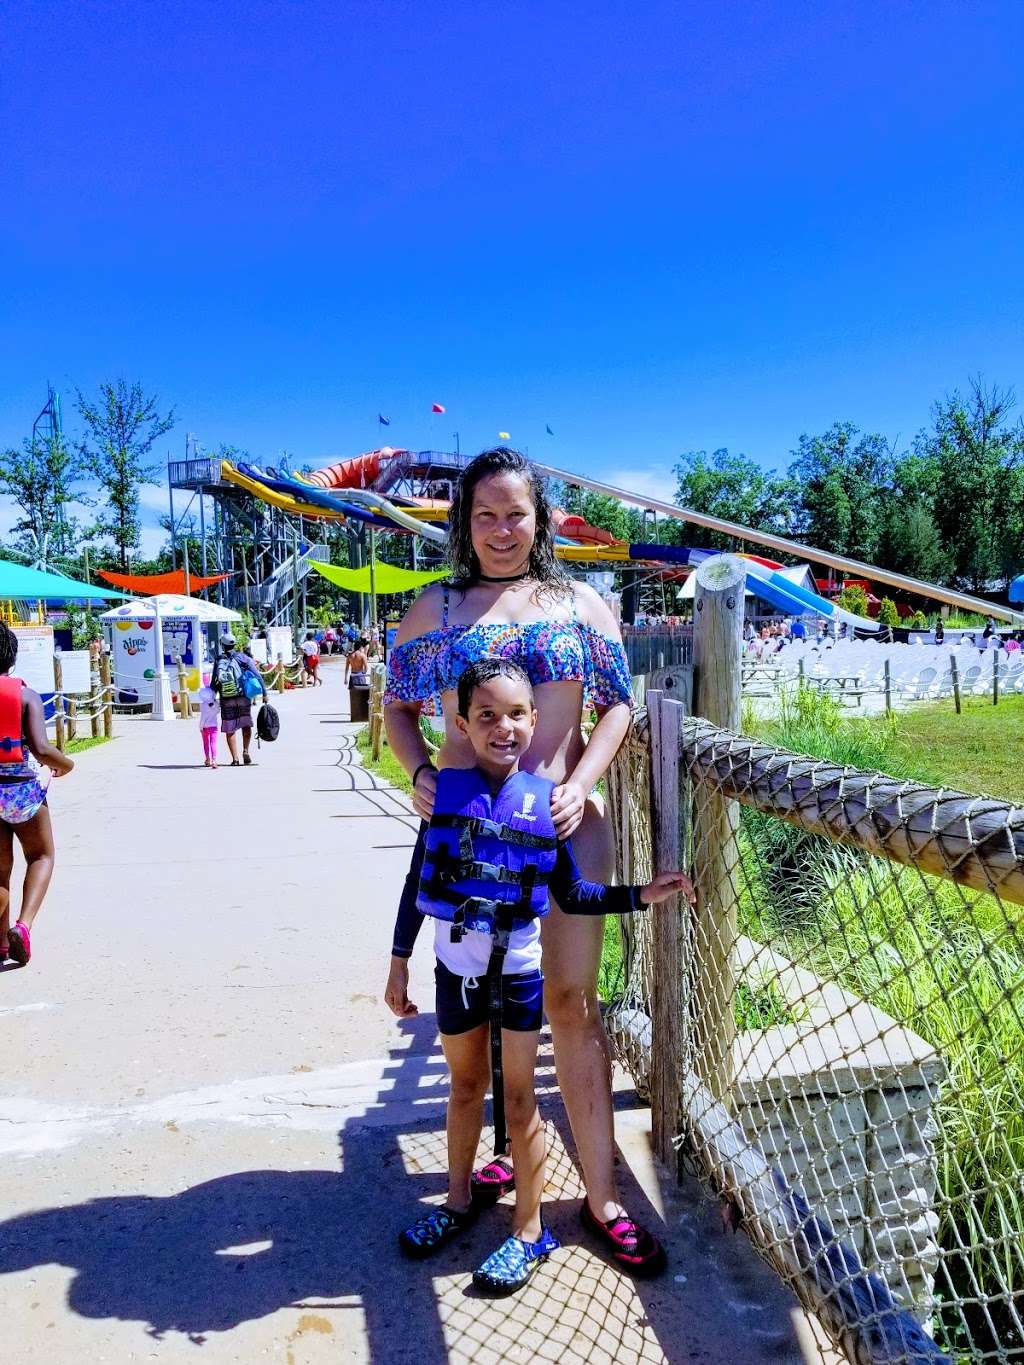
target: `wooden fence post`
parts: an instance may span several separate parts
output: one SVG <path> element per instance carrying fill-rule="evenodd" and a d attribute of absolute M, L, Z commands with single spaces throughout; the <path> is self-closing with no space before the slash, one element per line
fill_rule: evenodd
<path fill-rule="evenodd" d="M 67 714 L 67 732 L 69 741 L 74 741 L 77 737 L 77 699 L 74 695 L 68 697 Z"/>
<path fill-rule="evenodd" d="M 277 657 L 277 671 L 276 690 L 280 693 L 285 692 L 285 670 L 283 654 L 279 653 Z"/>
<path fill-rule="evenodd" d="M 958 664 L 955 651 L 951 651 L 950 660 L 950 667 L 955 708 L 957 714 L 962 713 L 962 705 L 960 689 Z"/>
<path fill-rule="evenodd" d="M 376 665 L 371 669 L 369 704 L 369 729 L 372 761 L 376 763 L 380 757 L 383 739 L 383 712 L 382 701 L 386 676 L 386 671 L 382 666 Z"/>
<path fill-rule="evenodd" d="M 999 675 L 1000 669 L 999 652 L 998 647 L 994 650 L 993 661 L 993 705 L 998 705 L 999 697 Z"/>
<path fill-rule="evenodd" d="M 888 714 L 892 711 L 891 676 L 891 664 L 890 660 L 887 656 L 884 662 L 884 681 L 885 709 Z"/>
<path fill-rule="evenodd" d="M 90 660 L 90 686 L 89 707 L 91 736 L 95 739 L 100 737 L 102 696 L 100 680 L 100 664 L 94 652 Z"/>
<path fill-rule="evenodd" d="M 113 700 L 111 663 L 108 655 L 102 654 L 99 661 L 100 679 L 103 690 L 103 725 L 105 738 L 111 738 L 113 734 Z"/>
<path fill-rule="evenodd" d="M 676 1164 L 674 1141 L 679 1132 L 682 1114 L 682 1076 L 688 1053 L 690 966 L 690 912 L 688 904 L 678 896 L 658 909 L 651 921 L 652 961 L 652 1038 L 651 1073 L 652 1137 L 655 1155 L 670 1168 Z M 647 693 L 650 739 L 653 872 L 672 871 L 683 866 L 687 841 L 688 787 L 681 781 L 680 746 L 685 705 L 655 689 Z"/>
<path fill-rule="evenodd" d="M 738 805 L 706 786 L 694 790 L 693 837 L 693 867 L 696 901 L 691 995 L 693 1050 L 696 1073 L 716 1098 L 729 1107 L 733 1082 L 733 1051 L 736 1034 L 734 952 L 737 934 Z M 744 565 L 737 556 L 721 555 L 702 561 L 696 572 L 694 645 L 695 713 L 731 732 L 739 731 L 741 719 L 741 673 Z"/>
<path fill-rule="evenodd" d="M 55 746 L 63 753 L 66 747 L 63 705 L 63 690 L 62 667 L 59 653 L 55 653 L 53 660 L 54 682 L 55 689 L 54 698 Z"/>

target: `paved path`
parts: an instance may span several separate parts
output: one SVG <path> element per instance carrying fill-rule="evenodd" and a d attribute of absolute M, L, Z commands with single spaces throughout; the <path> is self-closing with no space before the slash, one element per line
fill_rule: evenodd
<path fill-rule="evenodd" d="M 418 1020 L 399 1028 L 379 1003 L 395 903 L 416 829 L 405 800 L 359 766 L 338 669 L 327 665 L 325 687 L 281 697 L 282 737 L 250 769 L 205 771 L 195 724 L 120 721 L 116 742 L 82 755 L 75 773 L 53 789 L 59 867 L 36 931 L 32 966 L 0 973 L 4 1068 L 0 1084 L 0 1300 L 4 1307 L 0 1356 L 9 1365 L 143 1361 L 307 1365 L 329 1362 L 634 1362 L 796 1361 L 789 1298 L 690 1187 L 667 1192 L 649 1158 L 645 1115 L 621 1095 L 620 1149 L 629 1202 L 662 1227 L 671 1249 L 671 1270 L 654 1285 L 635 1287 L 595 1257 L 578 1230 L 579 1182 L 563 1141 L 547 1046 L 541 1084 L 553 1141 L 548 1217 L 568 1248 L 517 1299 L 491 1303 L 473 1296 L 468 1274 L 504 1233 L 506 1214 L 496 1210 L 437 1262 L 411 1267 L 396 1255 L 394 1234 L 417 1204 L 443 1192 L 443 1066 L 430 1007 L 430 952 L 415 958 L 412 995 L 425 1008 Z"/>

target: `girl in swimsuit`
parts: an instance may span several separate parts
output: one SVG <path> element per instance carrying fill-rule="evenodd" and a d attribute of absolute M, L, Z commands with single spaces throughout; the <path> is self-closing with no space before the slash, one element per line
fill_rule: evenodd
<path fill-rule="evenodd" d="M 16 661 L 18 643 L 15 633 L 5 624 L 0 622 L 0 962 L 9 957 L 24 966 L 31 957 L 30 929 L 47 891 L 54 867 L 54 843 L 44 784 L 40 782 L 34 767 L 28 762 L 26 750 L 59 777 L 73 770 L 74 762 L 47 741 L 41 697 L 20 680 L 9 675 Z M 10 881 L 13 868 L 13 842 L 16 835 L 26 862 L 21 908 L 17 923 L 10 925 Z"/>
<path fill-rule="evenodd" d="M 437 778 L 419 728 L 419 713 L 425 700 L 440 695 L 446 719 L 446 734 L 437 767 L 473 767 L 475 756 L 454 724 L 459 676 L 469 664 L 486 655 L 511 659 L 525 669 L 534 687 L 539 721 L 522 767 L 555 781 L 551 810 L 558 837 L 570 838 L 585 878 L 611 883 L 614 867 L 612 832 L 594 788 L 609 767 L 628 730 L 632 703 L 628 667 L 616 622 L 591 587 L 571 580 L 555 561 L 550 511 L 540 476 L 521 454 L 503 447 L 483 453 L 462 473 L 451 508 L 449 551 L 455 581 L 425 589 L 404 618 L 390 656 L 384 715 L 391 749 L 413 780 L 415 810 L 425 821 L 431 814 Z M 580 1213 L 586 1226 L 603 1240 L 618 1264 L 635 1274 L 654 1274 L 664 1266 L 664 1252 L 653 1236 L 627 1216 L 616 1194 L 610 1056 L 599 1009 L 596 983 L 603 939 L 603 918 L 568 917 L 555 906 L 543 923 L 542 937 L 547 1016 L 551 1027 L 558 1080 L 582 1164 L 587 1196 Z M 408 959 L 421 921 L 414 904 L 423 852 L 422 830 L 400 905 L 385 1000 L 397 1015 L 416 1013 L 408 997 Z M 496 1161 L 475 1180 L 476 1197 L 499 1196 L 512 1186 L 513 1173 Z M 580 724 L 585 700 L 592 702 L 599 720 L 585 745 Z"/>

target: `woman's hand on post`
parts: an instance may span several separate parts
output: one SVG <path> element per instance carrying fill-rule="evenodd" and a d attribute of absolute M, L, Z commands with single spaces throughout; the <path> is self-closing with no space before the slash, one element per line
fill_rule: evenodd
<path fill-rule="evenodd" d="M 423 819 L 429 821 L 433 813 L 437 784 L 437 769 L 423 767 L 417 775 L 413 790 L 412 801 L 415 812 Z"/>
<path fill-rule="evenodd" d="M 384 996 L 385 1003 L 398 1018 L 410 1018 L 418 1015 L 418 1007 L 408 999 L 409 966 L 407 959 L 393 956 L 385 989 Z"/>
<path fill-rule="evenodd" d="M 680 894 L 692 905 L 695 901 L 695 892 L 691 880 L 683 872 L 674 871 L 658 874 L 650 884 L 640 887 L 639 898 L 643 904 L 648 905 L 659 903 L 674 895 Z"/>
<path fill-rule="evenodd" d="M 566 840 L 573 834 L 582 822 L 585 810 L 587 794 L 579 783 L 569 780 L 553 789 L 551 803 L 551 812 L 556 834 L 559 840 Z"/>

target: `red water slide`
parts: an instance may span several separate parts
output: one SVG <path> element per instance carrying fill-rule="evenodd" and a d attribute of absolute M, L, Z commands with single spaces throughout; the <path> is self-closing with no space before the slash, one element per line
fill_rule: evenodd
<path fill-rule="evenodd" d="M 407 451 L 384 447 L 334 464 L 313 472 L 308 476 L 311 482 L 324 489 L 357 488 L 365 489 L 372 487 L 380 472 L 382 463 Z"/>

